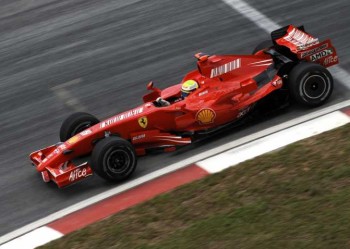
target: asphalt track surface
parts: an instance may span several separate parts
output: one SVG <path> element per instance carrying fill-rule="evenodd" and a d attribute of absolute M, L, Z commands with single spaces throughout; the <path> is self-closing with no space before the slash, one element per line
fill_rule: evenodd
<path fill-rule="evenodd" d="M 148 81 L 153 80 L 158 87 L 163 88 L 179 82 L 186 72 L 195 68 L 194 53 L 201 51 L 211 54 L 239 54 L 250 53 L 257 43 L 268 38 L 268 34 L 243 16 L 221 1 L 209 0 L 196 1 L 144 0 L 99 0 L 0 0 L 0 187 L 0 236 L 75 203 L 114 187 L 95 176 L 68 188 L 59 189 L 53 184 L 45 184 L 39 175 L 29 163 L 28 156 L 30 152 L 58 141 L 58 133 L 62 120 L 69 114 L 78 110 L 90 112 L 102 119 L 140 104 Z M 350 71 L 350 2 L 346 0 L 322 2 L 315 0 L 304 0 L 285 2 L 281 6 L 280 1 L 257 1 L 249 0 L 248 3 L 282 26 L 288 24 L 304 24 L 309 32 L 322 39 L 330 37 L 337 48 L 343 70 Z M 140 158 L 138 168 L 133 177 L 136 178 L 206 150 L 307 113 L 313 111 L 293 106 L 279 114 L 242 129 L 234 130 L 172 153 L 155 154 Z M 334 93 L 327 106 L 349 99 L 350 80 L 347 86 L 336 81 Z"/>

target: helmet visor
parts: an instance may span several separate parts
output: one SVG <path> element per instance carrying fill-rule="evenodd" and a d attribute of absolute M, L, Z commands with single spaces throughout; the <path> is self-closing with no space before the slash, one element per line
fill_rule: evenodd
<path fill-rule="evenodd" d="M 190 91 L 186 91 L 182 90 L 181 93 L 181 98 L 183 99 L 187 97 L 190 93 Z"/>

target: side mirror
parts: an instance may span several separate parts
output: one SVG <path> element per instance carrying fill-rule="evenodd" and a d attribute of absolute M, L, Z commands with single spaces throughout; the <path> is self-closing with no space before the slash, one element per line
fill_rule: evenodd
<path fill-rule="evenodd" d="M 155 87 L 154 88 L 154 84 L 153 81 L 150 81 L 147 85 L 147 90 L 151 90 L 158 93 L 160 95 L 161 90 Z"/>
<path fill-rule="evenodd" d="M 154 101 L 159 97 L 161 96 L 161 90 L 157 88 L 155 88 L 153 83 L 151 80 L 147 85 L 147 90 L 152 90 L 152 92 L 147 94 L 143 96 L 143 100 L 145 104 L 146 103 L 149 102 Z"/>
<path fill-rule="evenodd" d="M 210 56 L 201 52 L 196 54 L 195 55 L 195 59 L 196 57 L 199 62 L 204 62 L 208 60 L 209 57 Z"/>
<path fill-rule="evenodd" d="M 150 81 L 147 85 L 147 90 L 152 90 L 154 88 L 154 84 L 153 81 Z"/>

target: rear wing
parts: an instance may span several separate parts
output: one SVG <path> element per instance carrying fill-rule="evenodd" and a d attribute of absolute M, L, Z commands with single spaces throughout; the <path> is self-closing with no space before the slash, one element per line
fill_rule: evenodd
<path fill-rule="evenodd" d="M 319 39 L 314 37 L 305 31 L 304 26 L 296 27 L 292 25 L 289 25 L 271 32 L 271 37 L 274 44 L 277 48 L 281 46 L 283 51 L 283 48 L 288 48 L 289 52 L 295 55 L 299 60 L 313 62 L 320 64 L 326 67 L 329 67 L 333 65 L 338 64 L 338 58 L 335 47 L 332 45 L 331 40 L 328 39 L 322 42 L 319 41 Z"/>

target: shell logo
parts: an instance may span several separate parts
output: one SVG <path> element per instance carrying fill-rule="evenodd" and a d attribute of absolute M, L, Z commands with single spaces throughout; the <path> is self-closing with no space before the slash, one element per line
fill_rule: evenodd
<path fill-rule="evenodd" d="M 201 110 L 197 112 L 196 116 L 196 120 L 201 124 L 208 124 L 213 123 L 216 116 L 216 114 L 212 109 L 206 108 L 205 109 L 201 109 Z"/>

